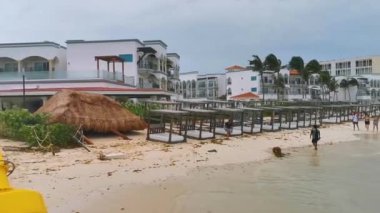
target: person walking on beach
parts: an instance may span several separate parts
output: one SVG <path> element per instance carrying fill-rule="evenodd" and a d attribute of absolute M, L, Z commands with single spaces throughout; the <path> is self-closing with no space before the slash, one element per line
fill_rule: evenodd
<path fill-rule="evenodd" d="M 233 123 L 232 119 L 229 119 L 229 121 L 225 123 L 225 129 L 227 137 L 227 139 L 230 137 L 233 130 Z"/>
<path fill-rule="evenodd" d="M 314 125 L 311 131 L 310 136 L 312 139 L 312 143 L 314 147 L 315 150 L 319 149 L 317 148 L 317 144 L 320 139 L 320 131 L 318 130 L 318 126 L 316 125 Z"/>
<path fill-rule="evenodd" d="M 377 132 L 378 132 L 378 128 L 379 116 L 375 116 L 373 122 L 373 132 L 375 129 L 375 127 Z"/>
<path fill-rule="evenodd" d="M 359 120 L 357 112 L 356 114 L 355 112 L 352 116 L 353 128 L 355 132 L 355 126 L 356 126 L 358 131 L 359 131 L 358 120 Z"/>
<path fill-rule="evenodd" d="M 364 120 L 365 124 L 365 128 L 367 129 L 368 132 L 370 123 L 370 118 L 368 114 L 366 112 L 365 115 Z"/>

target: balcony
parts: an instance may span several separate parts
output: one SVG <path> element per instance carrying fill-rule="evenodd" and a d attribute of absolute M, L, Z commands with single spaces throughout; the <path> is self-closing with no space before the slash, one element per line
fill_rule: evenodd
<path fill-rule="evenodd" d="M 124 82 L 123 80 L 123 76 L 121 72 L 117 72 L 97 71 L 31 71 L 29 72 L 0 72 L 0 81 L 21 81 L 24 75 L 26 80 L 92 80 L 101 79 L 110 81 L 119 82 L 131 85 L 134 85 L 134 76 L 124 76 Z"/>

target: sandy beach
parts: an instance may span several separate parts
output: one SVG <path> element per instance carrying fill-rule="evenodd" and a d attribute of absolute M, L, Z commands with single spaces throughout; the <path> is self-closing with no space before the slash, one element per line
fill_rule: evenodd
<path fill-rule="evenodd" d="M 155 204 L 151 204 L 144 209 L 135 209 L 128 203 L 135 202 L 143 202 L 145 196 L 152 196 L 159 195 L 159 191 L 144 195 L 138 194 L 132 197 L 122 199 L 116 196 L 122 191 L 133 190 L 134 187 L 145 184 L 154 184 L 159 186 L 162 181 L 171 177 L 186 176 L 189 171 L 200 167 L 217 166 L 262 161 L 274 157 L 270 150 L 275 146 L 279 146 L 283 149 L 290 149 L 308 146 L 312 149 L 309 137 L 310 129 L 284 130 L 278 132 L 264 133 L 252 136 L 246 135 L 225 140 L 223 136 L 218 136 L 217 140 L 208 140 L 202 141 L 190 140 L 186 143 L 168 145 L 161 143 L 145 141 L 145 130 L 128 135 L 133 140 L 123 140 L 117 137 L 93 137 L 94 145 L 90 145 L 91 153 L 82 148 L 68 149 L 62 150 L 54 156 L 50 153 L 5 151 L 5 156 L 17 165 L 16 171 L 9 177 L 13 187 L 34 189 L 42 193 L 48 208 L 50 212 L 103 212 L 107 210 L 111 212 L 151 212 Z M 335 143 L 352 141 L 358 139 L 355 134 L 373 134 L 371 130 L 367 133 L 363 130 L 359 132 L 352 131 L 352 123 L 347 123 L 338 125 L 325 125 L 320 128 L 322 138 L 319 145 L 331 145 Z M 124 159 L 101 160 L 97 159 L 100 153 L 107 155 L 116 153 L 119 155 L 123 154 Z M 0 146 L 18 145 L 21 143 L 0 139 Z M 156 205 L 165 205 L 164 196 L 156 201 Z"/>

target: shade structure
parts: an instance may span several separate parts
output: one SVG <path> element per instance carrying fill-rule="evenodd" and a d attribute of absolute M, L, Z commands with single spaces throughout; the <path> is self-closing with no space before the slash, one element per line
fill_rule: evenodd
<path fill-rule="evenodd" d="M 133 130 L 142 130 L 146 128 L 146 123 L 137 116 L 125 109 L 117 102 L 110 98 L 103 95 L 79 92 L 67 90 L 64 90 L 57 93 L 53 96 L 40 108 L 35 113 L 44 113 L 49 114 L 49 121 L 53 123 L 63 123 L 75 126 L 82 126 L 83 130 L 103 133 L 114 132 L 112 131 L 127 132 Z"/>

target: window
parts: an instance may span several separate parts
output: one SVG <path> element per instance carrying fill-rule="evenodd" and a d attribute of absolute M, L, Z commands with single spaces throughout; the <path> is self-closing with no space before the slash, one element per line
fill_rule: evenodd
<path fill-rule="evenodd" d="M 255 87 L 253 88 L 251 88 L 251 92 L 257 92 L 257 88 Z"/>
<path fill-rule="evenodd" d="M 255 76 L 251 76 L 251 81 L 256 81 L 257 79 L 257 77 Z"/>
<path fill-rule="evenodd" d="M 15 72 L 13 71 L 17 72 L 18 70 L 18 64 L 16 63 L 6 63 L 4 66 L 4 71 L 9 72 Z"/>
<path fill-rule="evenodd" d="M 232 93 L 231 88 L 228 88 L 227 93 L 229 95 L 233 94 Z"/>
<path fill-rule="evenodd" d="M 227 84 L 229 85 L 233 82 L 231 82 L 231 79 L 230 76 L 227 80 Z"/>

